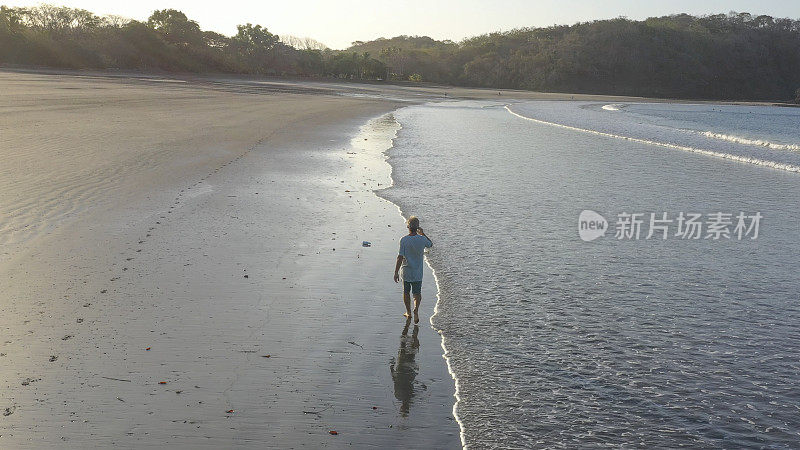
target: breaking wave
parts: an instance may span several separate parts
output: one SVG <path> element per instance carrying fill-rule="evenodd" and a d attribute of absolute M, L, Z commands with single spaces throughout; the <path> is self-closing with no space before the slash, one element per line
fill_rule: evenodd
<path fill-rule="evenodd" d="M 784 144 L 776 143 L 765 140 L 748 139 L 746 138 L 709 131 L 699 133 L 706 137 L 735 143 L 739 144 L 757 146 L 780 150 L 800 151 L 800 145 L 796 144 Z"/>
<path fill-rule="evenodd" d="M 513 111 L 507 104 L 505 108 L 510 114 L 526 120 L 538 123 L 591 134 L 645 144 L 681 150 L 720 158 L 782 170 L 798 173 L 800 173 L 800 166 L 792 164 L 784 163 L 758 158 L 741 155 L 737 155 L 713 150 L 709 150 L 671 143 L 660 142 L 646 139 L 627 136 L 610 133 L 551 122 L 546 121 L 525 116 Z"/>

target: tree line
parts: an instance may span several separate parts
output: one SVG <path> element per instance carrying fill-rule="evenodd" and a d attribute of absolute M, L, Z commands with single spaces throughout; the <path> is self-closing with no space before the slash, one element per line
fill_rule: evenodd
<path fill-rule="evenodd" d="M 71 68 L 211 72 L 381 80 L 425 81 L 453 85 L 544 91 L 683 98 L 771 100 L 788 100 L 800 95 L 800 21 L 739 12 L 698 17 L 681 13 L 638 21 L 621 18 L 542 28 L 525 28 L 477 36 L 457 42 L 413 35 L 354 42 L 348 50 L 334 51 L 311 39 L 276 36 L 260 25 L 241 24 L 233 37 L 203 30 L 179 10 L 168 9 L 155 11 L 145 23 L 113 16 L 102 17 L 81 9 L 44 5 L 31 8 L 0 8 L 0 63 Z"/>
<path fill-rule="evenodd" d="M 415 74 L 428 81 L 447 84 L 557 92 L 590 93 L 658 97 L 721 99 L 779 100 L 800 99 L 800 21 L 745 13 L 731 13 L 701 17 L 680 14 L 637 21 L 621 18 L 545 28 L 524 28 L 472 37 L 460 42 L 434 40 L 428 37 L 406 36 L 355 43 L 349 51 L 367 51 L 377 55 L 395 77 L 402 78 Z"/>
<path fill-rule="evenodd" d="M 84 69 L 109 69 L 178 72 L 213 72 L 283 76 L 291 75 L 361 79 L 377 79 L 386 75 L 386 67 L 382 62 L 366 53 L 334 51 L 313 40 L 290 37 L 282 39 L 261 25 L 246 24 L 237 26 L 237 33 L 231 37 L 203 29 L 179 10 L 167 9 L 154 11 L 146 22 L 126 19 L 118 16 L 98 16 L 86 10 L 49 5 L 28 8 L 0 6 L 0 63 L 21 65 Z"/>

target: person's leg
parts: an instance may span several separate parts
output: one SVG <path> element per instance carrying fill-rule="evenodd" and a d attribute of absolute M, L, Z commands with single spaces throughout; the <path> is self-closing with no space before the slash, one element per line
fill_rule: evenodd
<path fill-rule="evenodd" d="M 411 318 L 411 302 L 410 304 L 411 296 L 411 289 L 412 287 L 410 282 L 403 281 L 404 288 L 403 297 L 404 302 L 406 310 L 404 317 Z"/>
<path fill-rule="evenodd" d="M 421 301 L 421 282 L 416 282 L 413 287 L 414 307 L 413 311 L 414 315 L 414 319 L 415 323 L 419 323 L 419 318 L 418 311 Z"/>

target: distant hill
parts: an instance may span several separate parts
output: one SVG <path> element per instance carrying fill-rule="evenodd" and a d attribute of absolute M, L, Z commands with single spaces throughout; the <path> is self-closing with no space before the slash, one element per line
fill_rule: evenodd
<path fill-rule="evenodd" d="M 406 79 L 415 74 L 425 81 L 462 85 L 533 90 L 663 97 L 723 99 L 782 100 L 792 99 L 800 85 L 800 21 L 740 13 L 699 17 L 682 14 L 637 21 L 622 18 L 546 28 L 525 28 L 473 37 L 458 43 L 434 40 L 428 37 L 406 36 L 355 43 L 348 51 L 367 52 L 383 62 L 394 77 Z"/>
<path fill-rule="evenodd" d="M 792 100 L 800 91 L 800 21 L 739 13 L 699 17 L 683 14 L 634 21 L 623 18 L 544 28 L 526 28 L 472 37 L 459 42 L 438 41 L 426 36 L 401 36 L 356 42 L 346 51 L 334 51 L 311 39 L 276 36 L 260 25 L 242 24 L 234 37 L 204 30 L 177 9 L 155 10 L 146 23 L 113 16 L 98 16 L 86 10 L 44 5 L 30 8 L 0 7 L 0 64 L 89 69 L 113 69 L 179 72 L 214 72 L 321 77 L 372 80 L 389 79 L 496 88 L 663 97 L 741 100 Z"/>

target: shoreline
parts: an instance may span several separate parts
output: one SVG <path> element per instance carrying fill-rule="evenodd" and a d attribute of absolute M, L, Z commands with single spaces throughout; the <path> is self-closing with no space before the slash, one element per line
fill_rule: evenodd
<path fill-rule="evenodd" d="M 386 143 L 373 149 L 379 152 L 372 156 L 377 158 L 377 162 L 385 166 L 388 170 L 386 174 L 389 184 L 383 187 L 381 182 L 371 187 L 372 192 L 379 199 L 395 208 L 397 213 L 404 223 L 407 217 L 400 206 L 384 196 L 380 193 L 391 188 L 395 182 L 389 153 L 394 146 L 394 142 L 398 135 L 403 129 L 403 125 L 396 119 L 395 115 L 401 108 L 374 118 L 362 127 L 362 132 L 353 141 L 360 142 L 363 137 L 374 133 Z M 459 428 L 459 440 L 461 448 L 466 448 L 463 424 L 458 418 L 457 409 L 459 399 L 458 392 L 458 380 L 450 365 L 443 330 L 435 325 L 434 319 L 437 313 L 441 293 L 435 269 L 426 253 L 425 260 L 424 279 L 433 279 L 433 285 L 436 289 L 429 289 L 430 283 L 423 283 L 423 293 L 429 295 L 423 295 L 423 310 L 428 310 L 428 324 L 439 336 L 442 352 L 440 356 L 445 361 L 447 372 L 453 381 L 451 399 L 452 397 L 452 415 Z M 363 130 L 370 128 L 370 124 L 387 121 L 395 123 L 397 128 L 381 131 L 364 133 Z M 435 300 L 433 304 L 432 314 L 425 299 L 435 290 Z"/>
<path fill-rule="evenodd" d="M 409 94 L 423 97 L 413 101 L 425 101 L 425 98 L 432 101 L 463 100 L 485 100 L 496 99 L 590 101 L 667 103 L 686 104 L 709 104 L 796 107 L 800 105 L 789 101 L 727 100 L 711 99 L 646 97 L 605 94 L 529 91 L 525 90 L 414 83 L 376 82 L 378 81 L 318 78 L 278 77 L 217 73 L 194 74 L 190 73 L 118 71 L 66 69 L 34 67 L 30 68 L 5 66 L 0 65 L 0 73 L 12 73 L 47 76 L 92 77 L 100 79 L 123 80 L 145 82 L 164 82 L 178 84 L 208 84 L 229 82 L 237 86 L 258 86 L 266 91 L 271 87 L 323 93 L 346 92 L 367 93 L 373 95 L 380 93 L 402 93 L 406 102 Z"/>
<path fill-rule="evenodd" d="M 434 268 L 427 254 L 424 258 L 426 268 L 424 273 L 429 273 L 428 278 L 432 277 L 436 288 L 436 300 L 434 305 L 433 312 L 429 317 L 428 322 L 430 327 L 438 333 L 440 337 L 440 344 L 442 351 L 442 356 L 446 365 L 447 371 L 453 382 L 453 401 L 451 413 L 459 428 L 459 439 L 462 450 L 467 448 L 466 437 L 464 425 L 458 414 L 458 407 L 461 400 L 460 395 L 459 380 L 452 366 L 448 350 L 446 344 L 446 337 L 443 330 L 435 324 L 435 319 L 439 311 L 439 306 L 441 299 L 441 291 L 439 281 Z M 389 168 L 389 175 L 390 185 L 374 191 L 376 196 L 390 203 L 395 206 L 400 217 L 406 220 L 406 215 L 400 205 L 391 201 L 391 200 L 380 193 L 392 188 L 395 184 L 395 180 L 393 175 L 394 167 L 391 163 L 391 157 L 389 153 L 394 147 L 394 143 L 404 126 L 393 116 L 397 110 L 392 113 L 387 114 L 382 117 L 391 115 L 393 120 L 397 123 L 398 127 L 389 139 L 389 144 L 386 149 L 381 152 L 384 162 Z"/>

